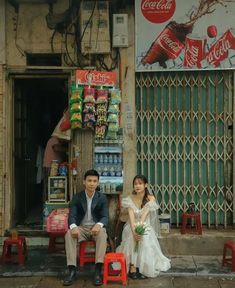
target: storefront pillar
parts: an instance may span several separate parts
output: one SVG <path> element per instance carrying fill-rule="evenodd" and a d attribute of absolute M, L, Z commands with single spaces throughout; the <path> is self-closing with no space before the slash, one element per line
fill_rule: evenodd
<path fill-rule="evenodd" d="M 135 42 L 134 35 L 134 17 L 133 12 L 129 11 L 128 15 L 129 27 L 128 36 L 129 34 L 129 47 L 121 50 L 121 67 L 119 67 L 120 71 L 120 84 L 122 92 L 122 124 L 124 132 L 123 156 L 124 172 L 124 184 L 123 195 L 131 194 L 132 188 L 132 182 L 134 177 L 136 173 L 136 139 L 135 106 L 135 78 L 134 57 L 135 53 L 134 48 L 135 47 L 134 42 Z"/>

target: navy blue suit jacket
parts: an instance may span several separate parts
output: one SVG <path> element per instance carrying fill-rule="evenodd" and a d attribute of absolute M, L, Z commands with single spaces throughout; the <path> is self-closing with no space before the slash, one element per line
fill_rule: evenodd
<path fill-rule="evenodd" d="M 68 223 L 69 221 L 68 225 L 75 224 L 78 226 L 80 225 L 86 213 L 87 209 L 87 203 L 85 191 L 82 191 L 75 194 L 74 195 L 70 204 L 70 209 Z M 99 192 L 95 191 L 95 193 L 92 199 L 91 209 L 91 213 L 94 221 L 95 223 L 99 222 L 104 224 L 104 226 L 107 226 L 108 222 L 108 207 L 107 200 L 105 195 Z"/>

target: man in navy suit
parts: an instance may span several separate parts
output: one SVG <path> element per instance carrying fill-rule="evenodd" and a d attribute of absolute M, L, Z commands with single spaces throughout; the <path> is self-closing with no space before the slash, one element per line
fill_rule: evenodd
<path fill-rule="evenodd" d="M 104 261 L 104 257 L 106 252 L 107 240 L 106 228 L 108 221 L 108 209 L 107 200 L 104 194 L 100 193 L 96 189 L 99 183 L 99 173 L 95 170 L 89 170 L 85 173 L 83 183 L 86 189 L 74 195 L 70 205 L 69 222 L 69 229 L 66 234 L 65 239 L 65 245 L 67 261 L 67 265 L 70 273 L 65 278 L 63 284 L 65 287 L 73 284 L 76 278 L 77 262 L 77 244 L 82 241 L 92 239 L 96 241 L 95 266 L 95 272 L 93 284 L 96 285 L 102 285 L 102 279 L 101 275 L 102 265 Z"/>

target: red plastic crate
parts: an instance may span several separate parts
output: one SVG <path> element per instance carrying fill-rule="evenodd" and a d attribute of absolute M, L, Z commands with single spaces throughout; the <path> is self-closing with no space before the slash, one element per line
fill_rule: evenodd
<path fill-rule="evenodd" d="M 68 228 L 68 220 L 69 210 L 68 208 L 64 208 L 62 209 L 56 209 L 51 212 L 47 218 L 46 227 L 47 232 L 51 233 L 52 232 L 67 232 Z"/>

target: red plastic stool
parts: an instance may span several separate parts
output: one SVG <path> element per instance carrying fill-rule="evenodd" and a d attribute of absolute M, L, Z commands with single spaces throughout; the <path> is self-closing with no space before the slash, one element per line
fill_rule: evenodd
<path fill-rule="evenodd" d="M 103 284 L 106 285 L 107 283 L 107 281 L 121 281 L 123 285 L 126 285 L 127 283 L 127 276 L 126 261 L 124 253 L 108 253 L 105 255 L 104 262 L 104 267 L 103 280 Z M 110 265 L 115 262 L 121 263 L 120 264 L 120 270 L 118 274 L 116 275 L 110 275 Z"/>
<path fill-rule="evenodd" d="M 222 265 L 224 266 L 226 265 L 230 265 L 232 269 L 231 268 L 232 272 L 235 272 L 235 242 L 233 241 L 228 241 L 224 243 L 223 256 L 223 261 Z M 227 249 L 231 250 L 231 256 L 228 256 L 227 258 Z"/>
<path fill-rule="evenodd" d="M 64 240 L 63 242 L 57 242 L 57 238 L 64 238 L 65 234 L 65 232 L 50 232 L 49 235 L 49 241 L 48 252 L 54 252 L 58 250 L 64 250 L 65 248 L 65 244 Z M 58 247 L 59 246 L 61 247 Z"/>
<path fill-rule="evenodd" d="M 79 266 L 82 267 L 83 267 L 85 263 L 94 262 L 95 262 L 95 248 L 96 246 L 95 241 L 90 240 L 86 240 L 79 243 L 80 244 L 79 251 Z"/>
<path fill-rule="evenodd" d="M 200 214 L 198 213 L 183 213 L 182 215 L 182 219 L 181 234 L 191 233 L 202 234 L 202 227 L 200 218 Z M 192 223 L 193 220 L 194 222 L 194 226 L 192 227 L 188 225 L 187 224 L 188 219 L 190 219 Z"/>
<path fill-rule="evenodd" d="M 8 238 L 4 240 L 2 255 L 2 261 L 5 262 L 12 261 L 12 260 L 17 262 L 21 265 L 24 265 L 27 254 L 27 250 L 26 241 L 24 236 L 18 236 L 17 239 Z M 12 254 L 12 250 L 11 249 L 13 245 L 15 245 L 17 249 L 17 256 Z"/>

